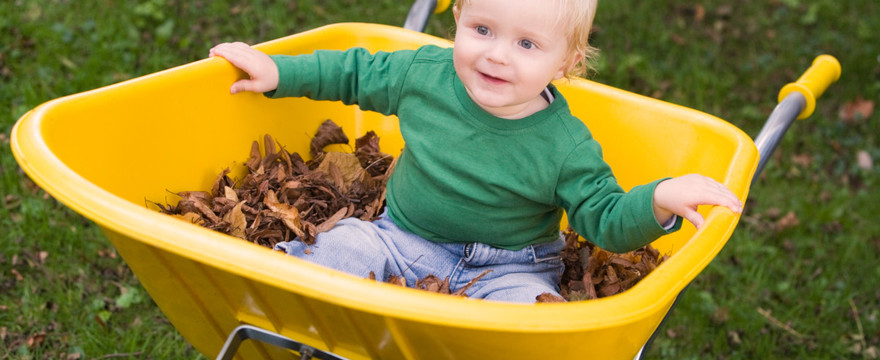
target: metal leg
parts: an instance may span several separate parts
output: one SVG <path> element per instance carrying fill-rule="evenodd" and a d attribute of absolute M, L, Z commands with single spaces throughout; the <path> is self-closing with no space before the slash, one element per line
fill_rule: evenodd
<path fill-rule="evenodd" d="M 314 358 L 328 360 L 345 360 L 347 359 L 331 353 L 315 349 L 309 346 L 272 332 L 250 325 L 241 325 L 232 331 L 216 359 L 219 360 L 231 360 L 235 355 L 239 347 L 244 340 L 251 339 L 263 342 L 278 347 L 295 351 L 299 353 L 301 360 L 306 360 Z"/>
<path fill-rule="evenodd" d="M 408 14 L 403 27 L 406 29 L 424 32 L 427 25 L 428 20 L 435 10 L 437 6 L 437 0 L 416 0 L 412 6 Z"/>
<path fill-rule="evenodd" d="M 785 97 L 776 107 L 765 123 L 761 131 L 755 140 L 755 144 L 759 152 L 760 157 L 759 164 L 754 175 L 751 186 L 754 186 L 759 175 L 784 135 L 806 105 L 806 101 L 803 95 L 798 92 L 793 92 Z"/>
<path fill-rule="evenodd" d="M 673 303 L 669 309 L 666 313 L 661 321 L 646 343 L 642 348 L 637 355 L 635 359 L 637 360 L 641 360 L 645 359 L 645 352 L 650 349 L 653 342 L 660 332 L 664 325 L 670 317 L 670 315 L 682 298 L 684 293 L 690 285 L 688 283 L 676 297 Z"/>

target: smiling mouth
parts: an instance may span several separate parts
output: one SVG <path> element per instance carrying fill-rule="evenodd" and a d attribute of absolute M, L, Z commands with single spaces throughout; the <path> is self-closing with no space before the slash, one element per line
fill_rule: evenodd
<path fill-rule="evenodd" d="M 497 84 L 501 84 L 506 83 L 509 81 L 496 77 L 492 76 L 482 72 L 479 72 L 480 76 L 485 80 L 490 83 Z"/>

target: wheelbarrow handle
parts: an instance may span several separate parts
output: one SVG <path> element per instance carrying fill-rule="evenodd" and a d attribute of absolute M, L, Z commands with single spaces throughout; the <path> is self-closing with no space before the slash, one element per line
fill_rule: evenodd
<path fill-rule="evenodd" d="M 783 137 L 795 119 L 803 119 L 811 115 L 815 109 L 816 99 L 823 94 L 828 87 L 839 79 L 841 72 L 841 67 L 837 59 L 829 55 L 819 55 L 812 64 L 797 81 L 784 86 L 779 94 L 779 102 L 765 123 L 760 133 L 755 139 L 755 144 L 758 150 L 760 158 L 751 185 L 754 185 L 765 165 Z"/>
<path fill-rule="evenodd" d="M 451 0 L 416 0 L 411 7 L 406 19 L 403 27 L 406 29 L 424 32 L 427 25 L 428 20 L 433 13 L 441 13 L 449 7 Z"/>
<path fill-rule="evenodd" d="M 780 92 L 777 100 L 781 102 L 790 94 L 794 92 L 799 92 L 806 99 L 806 105 L 796 119 L 803 119 L 809 117 L 815 109 L 816 99 L 821 96 L 830 85 L 838 80 L 841 74 L 841 67 L 837 59 L 829 55 L 821 55 L 814 59 L 812 64 L 796 82 L 790 83 L 783 87 Z"/>

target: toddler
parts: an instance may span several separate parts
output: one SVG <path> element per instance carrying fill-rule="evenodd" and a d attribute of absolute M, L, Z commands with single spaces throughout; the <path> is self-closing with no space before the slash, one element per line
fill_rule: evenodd
<path fill-rule="evenodd" d="M 387 186 L 386 209 L 378 221 L 367 222 L 351 218 L 340 221 L 334 229 L 318 235 L 313 247 L 294 241 L 276 245 L 288 254 L 363 277 L 373 271 L 380 280 L 392 275 L 403 275 L 410 285 L 430 274 L 449 279 L 453 291 L 487 270 L 491 270 L 466 292 L 470 298 L 531 303 L 542 293 L 558 294 L 558 282 L 562 272 L 560 222 L 564 211 L 573 229 L 602 248 L 617 252 L 631 251 L 679 228 L 683 217 L 699 228 L 704 218 L 696 211 L 699 205 L 721 205 L 739 213 L 743 203 L 722 184 L 698 174 L 662 179 L 623 192 L 602 156 L 601 149 L 582 121 L 571 114 L 566 100 L 550 82 L 582 73 L 594 49 L 587 42 L 596 8 L 596 0 L 458 0 L 453 7 L 456 29 L 454 48 L 424 46 L 416 50 L 370 53 L 361 47 L 343 51 L 321 51 L 299 56 L 269 56 L 242 43 L 223 43 L 212 48 L 209 55 L 222 57 L 251 76 L 233 83 L 231 92 L 260 92 L 271 98 L 302 96 L 317 100 L 338 100 L 368 110 L 397 115 L 405 146 Z"/>

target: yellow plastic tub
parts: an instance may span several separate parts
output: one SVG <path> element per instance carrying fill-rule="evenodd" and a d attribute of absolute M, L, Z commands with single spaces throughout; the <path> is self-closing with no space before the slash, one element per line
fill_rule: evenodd
<path fill-rule="evenodd" d="M 379 133 L 383 151 L 396 154 L 403 146 L 396 119 L 337 103 L 298 99 L 271 100 L 257 94 L 229 95 L 229 85 L 244 75 L 222 59 L 207 59 L 128 81 L 47 102 L 23 116 L 12 131 L 12 150 L 23 169 L 52 196 L 98 224 L 167 317 L 191 344 L 206 356 L 217 356 L 231 330 L 242 324 L 250 324 L 352 359 L 571 358 L 632 359 L 641 349 L 682 290 L 719 253 L 738 222 L 739 216 L 723 208 L 703 208 L 706 224 L 699 232 L 687 223 L 680 232 L 658 239 L 653 246 L 673 256 L 634 288 L 616 296 L 587 302 L 530 305 L 479 301 L 434 294 L 379 283 L 331 270 L 160 214 L 144 200 L 164 202 L 172 191 L 209 189 L 216 175 L 228 166 L 241 176 L 251 143 L 268 133 L 290 149 L 307 155 L 310 137 L 325 118 L 338 122 L 353 140 L 370 129 Z M 605 155 L 625 189 L 661 177 L 698 172 L 718 179 L 744 200 L 759 157 L 751 139 L 736 127 L 711 115 L 584 80 L 558 83 L 573 109 L 602 144 Z M 373 51 L 412 48 L 428 43 L 450 46 L 445 40 L 394 27 L 369 24 L 337 24 L 258 45 L 268 53 L 308 53 L 319 48 L 366 47 Z M 238 351 L 244 359 L 273 358 L 290 353 L 250 341 Z"/>

